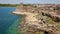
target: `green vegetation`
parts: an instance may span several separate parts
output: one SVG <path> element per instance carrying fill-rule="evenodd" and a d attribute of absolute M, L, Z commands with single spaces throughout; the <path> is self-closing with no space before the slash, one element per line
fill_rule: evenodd
<path fill-rule="evenodd" d="M 20 4 L 0 4 L 0 7 L 15 7 L 19 5 Z"/>
<path fill-rule="evenodd" d="M 52 25 L 59 26 L 60 24 L 60 22 L 56 22 L 52 20 L 52 18 L 45 16 L 44 16 L 40 13 L 39 13 L 36 18 L 39 19 L 39 18 L 43 18 L 47 23 Z"/>
<path fill-rule="evenodd" d="M 15 7 L 19 6 L 19 4 L 0 4 L 0 7 Z M 34 6 L 30 4 L 24 4 L 24 6 L 31 6 L 35 8 L 37 6 Z"/>
<path fill-rule="evenodd" d="M 31 7 L 35 8 L 37 7 L 30 4 L 25 4 L 22 6 L 33 6 Z"/>

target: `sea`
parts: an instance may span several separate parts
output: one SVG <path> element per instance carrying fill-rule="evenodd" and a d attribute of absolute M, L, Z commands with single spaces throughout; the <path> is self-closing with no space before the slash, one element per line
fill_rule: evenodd
<path fill-rule="evenodd" d="M 19 21 L 20 23 L 21 16 L 18 16 L 14 14 L 11 13 L 16 10 L 16 7 L 0 7 L 0 34 L 18 34 L 18 30 L 17 32 Z"/>

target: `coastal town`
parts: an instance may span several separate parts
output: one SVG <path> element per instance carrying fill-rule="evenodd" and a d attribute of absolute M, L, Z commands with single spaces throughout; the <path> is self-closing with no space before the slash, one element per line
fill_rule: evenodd
<path fill-rule="evenodd" d="M 19 7 L 18 5 L 15 12 L 14 10 L 12 13 L 17 15 L 22 16 L 22 19 L 20 23 L 19 22 L 18 32 L 19 30 L 20 34 L 60 34 L 60 4 L 26 4 L 20 3 Z M 20 32 L 20 31 L 21 31 L 22 32 Z"/>

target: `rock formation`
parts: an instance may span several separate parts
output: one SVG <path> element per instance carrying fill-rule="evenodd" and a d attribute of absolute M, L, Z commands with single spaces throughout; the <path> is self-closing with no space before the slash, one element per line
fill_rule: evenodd
<path fill-rule="evenodd" d="M 58 15 L 54 12 L 44 12 L 46 11 L 42 12 L 43 17 L 44 16 L 47 16 L 51 18 L 52 18 L 52 20 L 56 22 L 60 22 L 60 15 Z"/>
<path fill-rule="evenodd" d="M 20 30 L 21 31 L 21 34 L 60 34 L 60 30 L 59 29 L 60 29 L 60 26 L 52 25 L 52 24 L 48 24 L 48 22 L 46 21 L 46 19 L 48 17 L 48 18 L 51 18 L 54 22 L 60 22 L 60 16 L 56 15 L 56 13 L 53 12 L 50 12 L 49 11 L 48 12 L 43 10 L 42 11 L 37 9 L 37 7 L 34 8 L 33 7 L 29 6 L 30 8 L 27 8 L 28 6 L 23 6 L 24 5 L 20 6 L 17 9 L 15 12 L 13 12 L 13 14 L 21 15 L 22 16 L 22 20 L 19 25 L 21 30 Z M 46 17 L 46 16 L 48 16 Z M 32 8 L 33 8 L 33 9 Z M 36 12 L 37 11 L 37 12 Z M 46 17 L 46 18 L 45 17 Z M 52 23 L 53 23 L 53 22 Z"/>

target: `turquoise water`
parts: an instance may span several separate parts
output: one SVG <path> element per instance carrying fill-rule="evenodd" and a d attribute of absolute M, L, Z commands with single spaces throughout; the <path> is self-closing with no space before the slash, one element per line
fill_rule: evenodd
<path fill-rule="evenodd" d="M 19 19 L 21 17 L 19 17 L 10 13 L 13 11 L 15 11 L 16 8 L 8 7 L 0 7 L 0 34 L 18 34 L 17 27 L 18 27 Z"/>
<path fill-rule="evenodd" d="M 14 24 L 9 27 L 7 32 L 5 33 L 8 34 L 19 34 L 18 29 L 18 25 L 20 21 L 18 21 L 22 18 L 20 16 L 19 19 L 18 19 L 13 23 Z"/>

